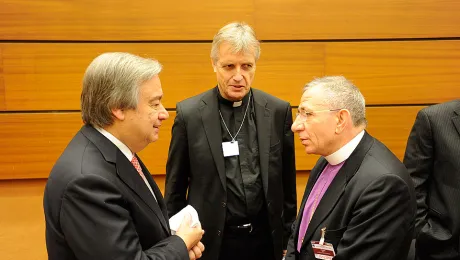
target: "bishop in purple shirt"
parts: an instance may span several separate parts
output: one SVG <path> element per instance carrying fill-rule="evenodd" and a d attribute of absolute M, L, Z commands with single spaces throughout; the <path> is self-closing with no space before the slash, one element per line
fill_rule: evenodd
<path fill-rule="evenodd" d="M 370 135 L 365 129 L 367 125 L 365 114 L 365 100 L 358 88 L 352 82 L 341 76 L 334 76 L 315 79 L 304 87 L 296 119 L 292 126 L 292 131 L 298 134 L 307 154 L 322 155 L 311 171 L 298 216 L 293 228 L 293 234 L 288 243 L 287 260 L 299 260 L 316 259 L 323 253 L 313 250 L 312 244 L 328 245 L 334 254 L 333 259 L 355 259 L 360 260 L 373 259 L 406 259 L 410 244 L 413 236 L 416 207 L 413 184 L 405 167 L 395 155 L 382 143 Z"/>

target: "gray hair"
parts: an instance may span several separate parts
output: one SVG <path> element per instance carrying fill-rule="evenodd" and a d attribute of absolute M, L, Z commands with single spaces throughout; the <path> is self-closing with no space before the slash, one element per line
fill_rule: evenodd
<path fill-rule="evenodd" d="M 255 33 L 252 27 L 247 24 L 243 22 L 235 22 L 228 24 L 221 28 L 218 33 L 214 36 L 212 44 L 211 53 L 211 58 L 215 63 L 218 59 L 220 45 L 224 42 L 229 43 L 232 47 L 232 53 L 238 53 L 242 52 L 245 53 L 254 50 L 255 60 L 257 61 L 260 56 L 260 44 L 256 37 Z"/>
<path fill-rule="evenodd" d="M 329 107 L 331 109 L 346 109 L 350 112 L 354 126 L 368 125 L 365 116 L 365 100 L 361 92 L 353 83 L 342 76 L 327 76 L 325 77 L 317 78 L 305 85 L 303 92 L 310 88 L 319 87 L 324 91 L 326 97 L 325 102 Z"/>
<path fill-rule="evenodd" d="M 112 113 L 112 109 L 137 109 L 140 86 L 160 73 L 162 69 L 162 65 L 158 61 L 137 56 L 132 54 L 116 52 L 114 53 L 104 53 L 94 59 L 88 67 L 83 78 L 83 87 L 81 95 L 81 110 L 83 122 L 98 127 L 104 127 L 112 125 L 114 120 Z"/>

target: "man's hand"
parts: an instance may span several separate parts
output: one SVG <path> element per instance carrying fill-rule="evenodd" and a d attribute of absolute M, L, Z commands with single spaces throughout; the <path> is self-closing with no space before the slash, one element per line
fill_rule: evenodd
<path fill-rule="evenodd" d="M 189 252 L 189 256 L 190 260 L 194 260 L 202 257 L 202 253 L 204 250 L 204 245 L 200 242 L 198 242 L 198 244 L 192 248 Z"/>
<path fill-rule="evenodd" d="M 204 233 L 202 229 L 200 224 L 194 227 L 190 227 L 192 220 L 190 214 L 186 214 L 183 220 L 176 233 L 176 235 L 180 237 L 185 243 L 187 248 L 189 251 L 193 249 L 198 243 L 201 239 Z"/>

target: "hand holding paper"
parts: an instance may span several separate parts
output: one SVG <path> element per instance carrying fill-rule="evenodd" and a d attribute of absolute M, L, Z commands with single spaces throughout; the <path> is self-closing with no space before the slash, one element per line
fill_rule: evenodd
<path fill-rule="evenodd" d="M 173 216 L 169 219 L 170 229 L 174 235 L 177 231 L 182 222 L 183 221 L 186 214 L 190 214 L 191 218 L 191 226 L 189 227 L 195 227 L 197 224 L 201 224 L 200 223 L 197 211 L 190 205 L 188 205 L 179 212 Z"/>

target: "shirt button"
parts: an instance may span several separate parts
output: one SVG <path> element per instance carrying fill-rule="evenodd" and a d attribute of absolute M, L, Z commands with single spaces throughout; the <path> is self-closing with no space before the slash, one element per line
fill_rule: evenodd
<path fill-rule="evenodd" d="M 219 229 L 217 232 L 218 237 L 219 236 L 221 235 L 221 231 Z"/>
<path fill-rule="evenodd" d="M 226 207 L 226 203 L 225 202 L 221 202 L 222 207 L 225 208 Z"/>

